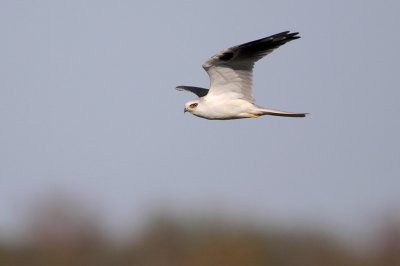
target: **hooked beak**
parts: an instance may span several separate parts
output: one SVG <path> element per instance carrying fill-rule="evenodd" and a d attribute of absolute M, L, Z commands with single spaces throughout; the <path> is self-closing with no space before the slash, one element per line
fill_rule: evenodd
<path fill-rule="evenodd" d="M 184 113 L 186 113 L 188 111 L 186 107 L 184 109 Z"/>

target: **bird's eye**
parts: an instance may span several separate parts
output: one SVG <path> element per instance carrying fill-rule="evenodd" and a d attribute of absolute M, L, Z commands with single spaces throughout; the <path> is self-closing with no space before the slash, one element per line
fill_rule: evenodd
<path fill-rule="evenodd" d="M 198 103 L 193 103 L 189 105 L 190 108 L 194 108 L 197 107 Z"/>

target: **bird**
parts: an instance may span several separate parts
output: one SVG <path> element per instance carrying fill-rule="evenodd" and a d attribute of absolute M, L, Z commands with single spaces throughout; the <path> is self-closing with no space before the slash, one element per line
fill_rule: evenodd
<path fill-rule="evenodd" d="M 247 118 L 257 118 L 265 115 L 291 117 L 304 117 L 309 113 L 295 113 L 261 107 L 255 104 L 255 99 L 252 92 L 252 82 L 253 70 L 255 63 L 282 45 L 289 42 L 300 38 L 297 32 L 284 31 L 270 36 L 228 48 L 207 59 L 202 66 L 209 76 L 210 80 L 210 89 L 192 86 L 177 86 L 176 89 L 180 91 L 188 91 L 197 95 L 198 99 L 186 103 L 184 109 L 184 113 L 189 112 L 198 117 L 210 120 L 227 120 Z"/>

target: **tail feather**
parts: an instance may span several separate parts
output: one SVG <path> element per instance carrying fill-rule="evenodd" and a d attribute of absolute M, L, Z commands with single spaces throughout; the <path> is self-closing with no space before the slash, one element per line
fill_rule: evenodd
<path fill-rule="evenodd" d="M 264 108 L 260 109 L 261 115 L 269 115 L 276 116 L 293 117 L 304 117 L 309 113 L 296 113 L 283 111 L 271 109 L 267 109 Z"/>

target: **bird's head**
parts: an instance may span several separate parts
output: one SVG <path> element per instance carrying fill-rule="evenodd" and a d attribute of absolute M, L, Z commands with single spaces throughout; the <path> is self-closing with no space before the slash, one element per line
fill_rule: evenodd
<path fill-rule="evenodd" d="M 187 111 L 191 113 L 195 112 L 197 107 L 199 103 L 198 99 L 193 101 L 187 102 L 185 105 L 184 112 L 186 113 Z"/>

